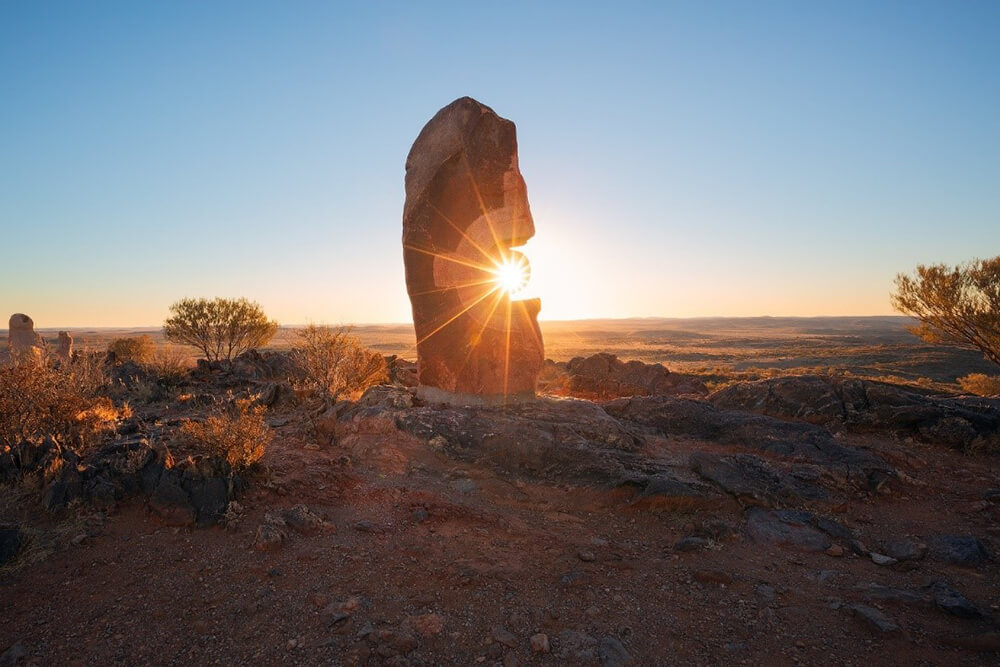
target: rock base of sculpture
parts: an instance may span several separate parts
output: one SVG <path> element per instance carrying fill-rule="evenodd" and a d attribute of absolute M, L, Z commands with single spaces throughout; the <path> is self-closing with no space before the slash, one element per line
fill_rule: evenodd
<path fill-rule="evenodd" d="M 416 390 L 416 397 L 425 403 L 434 404 L 441 404 L 464 407 L 478 407 L 482 406 L 491 407 L 510 405 L 518 405 L 537 400 L 537 396 L 534 391 L 517 393 L 484 395 L 452 392 L 431 386 L 419 385 Z"/>

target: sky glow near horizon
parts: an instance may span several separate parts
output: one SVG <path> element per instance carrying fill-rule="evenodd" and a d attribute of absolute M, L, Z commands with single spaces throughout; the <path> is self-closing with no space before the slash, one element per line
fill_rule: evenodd
<path fill-rule="evenodd" d="M 924 263 L 952 263 L 1000 254 L 1000 2 L 869 2 L 445 3 L 299 3 L 215 2 L 125 3 L 0 2 L 0 328 L 13 311 L 30 314 L 38 327 L 157 325 L 172 302 L 187 296 L 246 296 L 282 323 L 409 322 L 400 243 L 404 158 L 421 128 L 440 107 L 469 94 L 517 123 L 520 158 L 538 234 L 523 250 L 531 262 L 531 280 L 522 295 L 542 297 L 542 318 L 888 314 L 893 275 Z"/>

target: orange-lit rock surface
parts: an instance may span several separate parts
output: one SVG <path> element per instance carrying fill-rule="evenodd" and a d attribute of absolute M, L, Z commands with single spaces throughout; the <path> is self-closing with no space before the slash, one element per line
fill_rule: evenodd
<path fill-rule="evenodd" d="M 542 338 L 537 322 L 540 300 L 515 300 L 496 278 L 504 263 L 518 262 L 527 267 L 526 259 L 515 250 L 535 234 L 525 184 L 518 167 L 515 125 L 473 99 L 464 96 L 440 110 L 421 131 L 406 160 L 406 198 L 403 217 L 404 263 L 417 340 L 419 384 L 417 395 L 425 400 L 467 404 L 497 404 L 520 401 L 534 396 L 536 381 L 544 359 Z"/>

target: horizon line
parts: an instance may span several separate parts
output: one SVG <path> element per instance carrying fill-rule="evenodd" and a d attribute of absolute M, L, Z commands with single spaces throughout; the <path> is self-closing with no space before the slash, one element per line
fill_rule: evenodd
<path fill-rule="evenodd" d="M 893 313 L 876 315 L 748 315 L 735 316 L 729 315 L 679 316 L 639 316 L 568 318 L 564 319 L 540 319 L 538 324 L 608 321 L 617 321 L 622 322 L 635 320 L 652 321 L 656 320 L 673 321 L 715 320 L 792 319 L 800 320 L 815 319 L 882 319 L 887 318 L 914 319 L 907 315 Z M 337 323 L 311 322 L 279 324 L 279 328 L 299 328 L 315 324 L 323 326 L 370 327 L 384 327 L 413 326 L 412 322 L 399 321 L 401 322 L 341 322 Z M 123 324 L 121 325 L 67 325 L 35 327 L 35 331 L 56 331 L 74 329 L 145 329 L 150 330 L 163 329 L 162 325 L 140 324 Z M 0 332 L 7 333 L 9 328 L 1 328 Z"/>

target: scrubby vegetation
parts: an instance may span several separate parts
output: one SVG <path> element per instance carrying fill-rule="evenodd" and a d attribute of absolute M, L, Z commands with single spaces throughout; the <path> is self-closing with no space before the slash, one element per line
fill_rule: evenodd
<path fill-rule="evenodd" d="M 264 419 L 265 407 L 254 404 L 253 398 L 234 399 L 230 397 L 228 401 L 202 422 L 187 420 L 181 425 L 181 433 L 207 453 L 224 457 L 234 469 L 244 470 L 251 467 L 261 459 L 274 436 L 273 432 Z"/>
<path fill-rule="evenodd" d="M 202 298 L 198 299 L 184 299 L 173 304 L 170 308 L 172 315 L 164 322 L 164 334 L 168 340 L 195 347 L 202 352 L 209 361 L 231 360 L 243 352 L 266 345 L 278 330 L 278 322 L 268 319 L 259 304 L 246 299 Z"/>
<path fill-rule="evenodd" d="M 312 324 L 296 332 L 297 342 L 293 352 L 305 372 L 307 385 L 322 395 L 336 400 L 340 395 L 355 395 L 374 385 L 387 382 L 388 374 L 385 360 L 382 355 L 363 346 L 356 336 L 351 335 L 349 328 Z"/>
<path fill-rule="evenodd" d="M 156 346 L 151 336 L 144 334 L 139 336 L 117 338 L 111 341 L 108 346 L 108 352 L 112 354 L 115 361 L 120 362 L 133 362 L 139 364 L 146 364 L 152 361 L 156 353 Z"/>
<path fill-rule="evenodd" d="M 1000 396 L 1000 376 L 990 376 L 983 374 L 971 374 L 957 379 L 957 381 L 961 388 L 965 392 L 982 396 Z"/>
<path fill-rule="evenodd" d="M 952 268 L 943 264 L 916 267 L 916 276 L 900 274 L 896 277 L 896 291 L 891 298 L 895 309 L 919 319 L 920 324 L 909 329 L 927 342 L 951 345 L 978 350 L 989 360 L 1000 365 L 1000 256 L 986 260 L 977 259 Z"/>
<path fill-rule="evenodd" d="M 82 354 L 73 363 L 57 365 L 44 358 L 40 363 L 29 362 L 0 366 L 0 445 L 13 447 L 21 441 L 37 442 L 50 437 L 62 444 L 77 447 L 85 447 L 92 443 L 96 436 L 129 412 L 127 405 L 117 408 L 108 397 L 102 394 L 109 383 L 98 358 L 92 355 Z"/>

